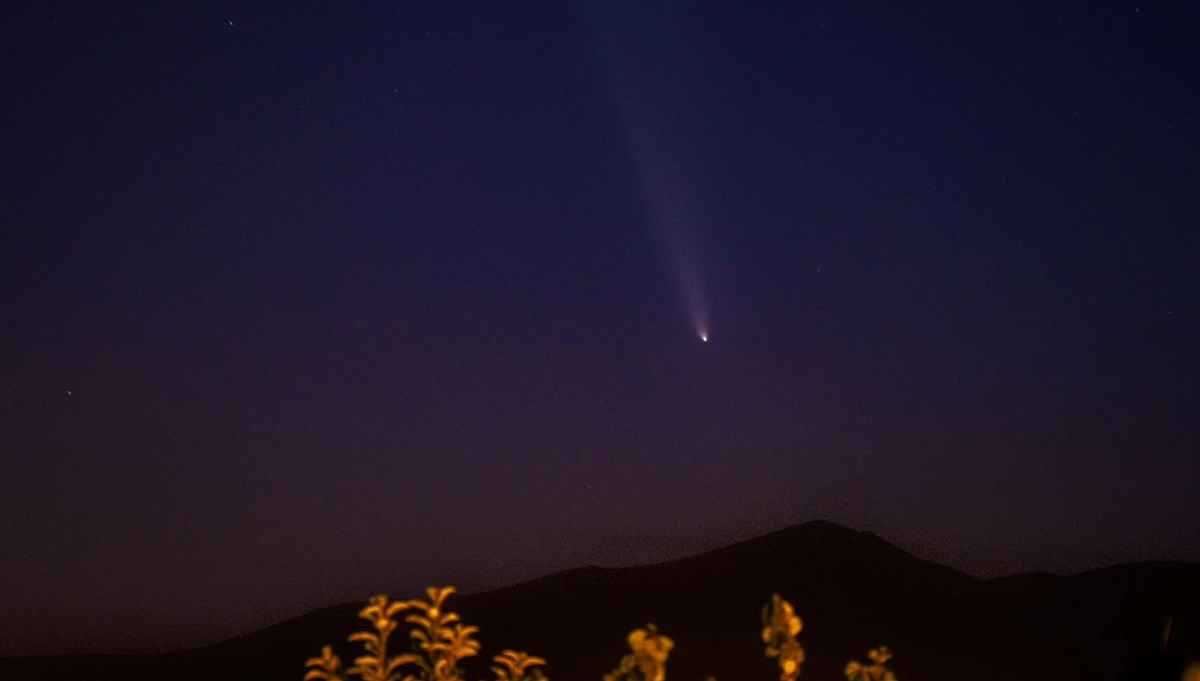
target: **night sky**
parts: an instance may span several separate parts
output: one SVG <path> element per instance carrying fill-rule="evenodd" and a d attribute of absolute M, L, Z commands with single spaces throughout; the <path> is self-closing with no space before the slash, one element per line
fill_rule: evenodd
<path fill-rule="evenodd" d="M 914 553 L 984 577 L 1033 570 L 1072 571 L 1142 559 L 1200 559 L 1200 7 L 1194 2 L 896 3 L 880 1 L 640 2 L 407 0 L 375 3 L 4 3 L 0 26 L 0 653 L 162 650 L 236 634 L 324 605 L 441 582 L 477 590 L 584 564 L 621 565 L 673 558 L 818 517 L 876 533 Z"/>

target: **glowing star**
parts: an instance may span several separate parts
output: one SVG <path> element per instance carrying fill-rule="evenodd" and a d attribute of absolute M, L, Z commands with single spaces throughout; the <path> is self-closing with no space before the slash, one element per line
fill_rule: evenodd
<path fill-rule="evenodd" d="M 706 333 L 700 333 L 700 338 L 703 342 L 707 343 L 708 342 L 708 338 Z"/>

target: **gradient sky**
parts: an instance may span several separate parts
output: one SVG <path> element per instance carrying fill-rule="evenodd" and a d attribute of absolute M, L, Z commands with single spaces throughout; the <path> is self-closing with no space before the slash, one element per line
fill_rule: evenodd
<path fill-rule="evenodd" d="M 5 3 L 0 21 L 0 652 L 147 651 L 211 641 L 323 605 L 438 582 L 480 589 L 583 564 L 617 565 L 671 558 L 817 517 L 875 532 L 912 552 L 985 577 L 1028 570 L 1074 571 L 1140 559 L 1200 559 L 1200 5 L 1176 2 L 910 3 L 866 1 L 652 3 L 402 1 L 373 3 Z M 690 285 L 705 310 L 712 342 L 698 341 Z"/>

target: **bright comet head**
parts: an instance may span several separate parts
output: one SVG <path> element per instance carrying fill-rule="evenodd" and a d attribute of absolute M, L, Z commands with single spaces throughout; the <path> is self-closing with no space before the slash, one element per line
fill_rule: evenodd
<path fill-rule="evenodd" d="M 707 332 L 700 332 L 699 336 L 703 343 L 704 342 L 708 342 Z"/>

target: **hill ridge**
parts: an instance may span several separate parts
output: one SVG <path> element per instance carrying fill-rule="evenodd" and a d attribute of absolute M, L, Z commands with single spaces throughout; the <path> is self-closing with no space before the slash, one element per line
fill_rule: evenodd
<path fill-rule="evenodd" d="M 454 596 L 450 603 L 466 622 L 477 626 L 487 655 L 505 648 L 525 649 L 551 660 L 550 677 L 567 680 L 600 678 L 620 657 L 626 632 L 651 620 L 678 642 L 669 664 L 674 678 L 772 676 L 758 641 L 759 607 L 776 591 L 793 602 L 806 625 L 800 641 L 810 651 L 806 677 L 839 678 L 844 661 L 884 642 L 898 652 L 894 668 L 902 681 L 949 681 L 986 659 L 986 670 L 971 672 L 978 681 L 1009 679 L 1116 679 L 1115 672 L 1136 653 L 1156 644 L 1165 616 L 1174 616 L 1181 647 L 1191 645 L 1200 615 L 1200 563 L 1157 561 L 1111 566 L 1073 575 L 983 580 L 908 553 L 871 532 L 854 530 L 826 521 L 809 521 L 679 559 L 624 567 L 579 566 L 488 591 Z M 345 653 L 345 636 L 361 627 L 358 602 L 324 607 L 243 635 L 197 648 L 155 656 L 74 656 L 0 659 L 0 681 L 67 681 L 72 679 L 142 681 L 162 679 L 293 680 L 302 676 L 301 663 L 327 643 Z M 482 678 L 487 660 L 479 657 L 468 671 Z"/>

